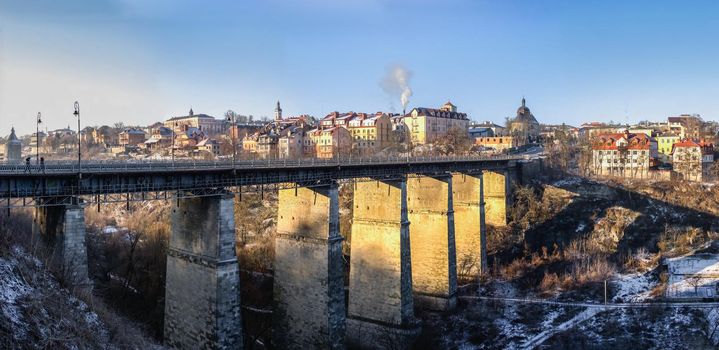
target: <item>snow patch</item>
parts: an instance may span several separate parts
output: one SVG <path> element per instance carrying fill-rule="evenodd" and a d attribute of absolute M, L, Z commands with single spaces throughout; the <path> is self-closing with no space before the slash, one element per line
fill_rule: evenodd
<path fill-rule="evenodd" d="M 650 291 L 656 284 L 648 274 L 639 274 L 619 275 L 609 283 L 617 289 L 615 295 L 612 299 L 613 302 L 639 302 L 644 301 L 650 298 Z"/>

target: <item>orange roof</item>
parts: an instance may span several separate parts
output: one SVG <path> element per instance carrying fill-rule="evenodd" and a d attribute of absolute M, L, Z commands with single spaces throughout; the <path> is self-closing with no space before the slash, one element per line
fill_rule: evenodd
<path fill-rule="evenodd" d="M 641 133 L 637 134 L 625 132 L 626 133 L 607 133 L 598 135 L 593 146 L 593 150 L 614 150 L 618 149 L 617 142 L 622 139 L 626 139 L 626 148 L 631 150 L 640 149 L 647 150 L 645 149 L 650 149 L 651 139 L 645 134 Z"/>

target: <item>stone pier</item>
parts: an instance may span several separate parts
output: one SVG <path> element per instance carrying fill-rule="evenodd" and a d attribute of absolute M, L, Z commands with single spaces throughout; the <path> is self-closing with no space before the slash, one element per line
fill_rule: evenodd
<path fill-rule="evenodd" d="M 511 187 L 512 181 L 510 172 L 506 172 L 485 171 L 483 176 L 484 182 L 484 190 L 486 218 L 487 224 L 495 226 L 506 226 L 508 221 L 508 210 L 511 204 Z"/>
<path fill-rule="evenodd" d="M 412 289 L 412 268 L 410 246 L 409 223 L 407 213 L 407 182 L 403 179 L 394 181 L 357 182 L 354 187 L 353 220 L 351 235 L 351 249 L 348 316 L 347 321 L 347 334 L 348 344 L 356 348 L 369 349 L 405 349 L 410 347 L 420 332 L 420 324 L 414 315 Z"/>
<path fill-rule="evenodd" d="M 333 184 L 307 188 L 283 189 L 279 191 L 278 223 L 275 244 L 274 282 L 273 293 L 274 304 L 272 344 L 278 349 L 341 349 L 345 347 L 345 325 L 346 321 L 342 248 L 342 238 L 339 232 L 339 211 L 338 184 Z"/>
<path fill-rule="evenodd" d="M 421 307 L 433 310 L 451 310 L 456 306 L 457 276 L 454 213 L 453 207 L 452 177 L 448 175 L 440 178 L 426 177 L 413 177 L 408 179 L 407 188 L 408 197 L 407 202 L 409 220 L 412 224 L 410 230 L 411 244 L 412 278 L 415 301 Z"/>
<path fill-rule="evenodd" d="M 48 206 L 35 207 L 33 226 L 33 240 L 49 254 L 53 265 L 63 277 L 69 286 L 87 287 L 91 285 L 88 276 L 88 270 L 84 213 L 84 206 L 80 204 L 62 204 L 44 203 Z"/>
<path fill-rule="evenodd" d="M 475 277 L 485 272 L 487 267 L 486 235 L 483 176 L 480 172 L 476 174 L 454 174 L 453 178 L 455 237 L 457 254 L 457 272 L 460 277 Z"/>
<path fill-rule="evenodd" d="M 171 233 L 167 259 L 164 335 L 165 344 L 169 347 L 183 349 L 237 349 L 243 347 L 240 307 L 239 270 L 235 247 L 234 204 L 233 196 L 229 194 L 181 199 L 172 207 L 171 220 Z"/>

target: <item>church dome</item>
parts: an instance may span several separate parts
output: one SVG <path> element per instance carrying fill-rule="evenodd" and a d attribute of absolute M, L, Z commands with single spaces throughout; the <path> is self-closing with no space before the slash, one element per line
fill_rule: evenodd
<path fill-rule="evenodd" d="M 521 106 L 517 109 L 517 113 L 515 118 L 514 121 L 517 122 L 523 122 L 538 123 L 534 116 L 531 113 L 530 109 L 526 106 L 526 102 L 525 98 L 522 98 L 522 102 Z"/>

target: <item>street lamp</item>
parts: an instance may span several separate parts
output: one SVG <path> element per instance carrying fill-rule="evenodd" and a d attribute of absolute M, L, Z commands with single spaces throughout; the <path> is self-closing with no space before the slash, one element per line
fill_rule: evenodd
<path fill-rule="evenodd" d="M 41 114 L 42 113 L 38 112 L 36 120 L 36 164 L 39 163 L 39 159 L 40 159 L 39 155 L 40 139 L 39 130 L 39 126 L 42 122 L 41 118 Z"/>
<path fill-rule="evenodd" d="M 232 161 L 233 170 L 234 172 L 236 161 L 236 134 L 237 130 L 235 114 L 233 113 L 228 113 L 227 117 L 227 121 L 229 121 L 231 125 L 230 131 L 231 133 L 232 144 L 233 150 L 233 163 Z"/>
<path fill-rule="evenodd" d="M 176 131 L 178 126 L 178 122 L 175 122 L 174 127 L 172 130 L 172 137 L 171 154 L 171 158 L 173 167 L 174 167 L 175 149 L 175 143 Z"/>
<path fill-rule="evenodd" d="M 81 178 L 81 162 L 80 133 L 81 132 L 80 127 L 80 110 L 78 101 L 74 101 L 74 111 L 73 116 L 74 114 L 77 118 L 78 138 L 78 177 Z"/>

